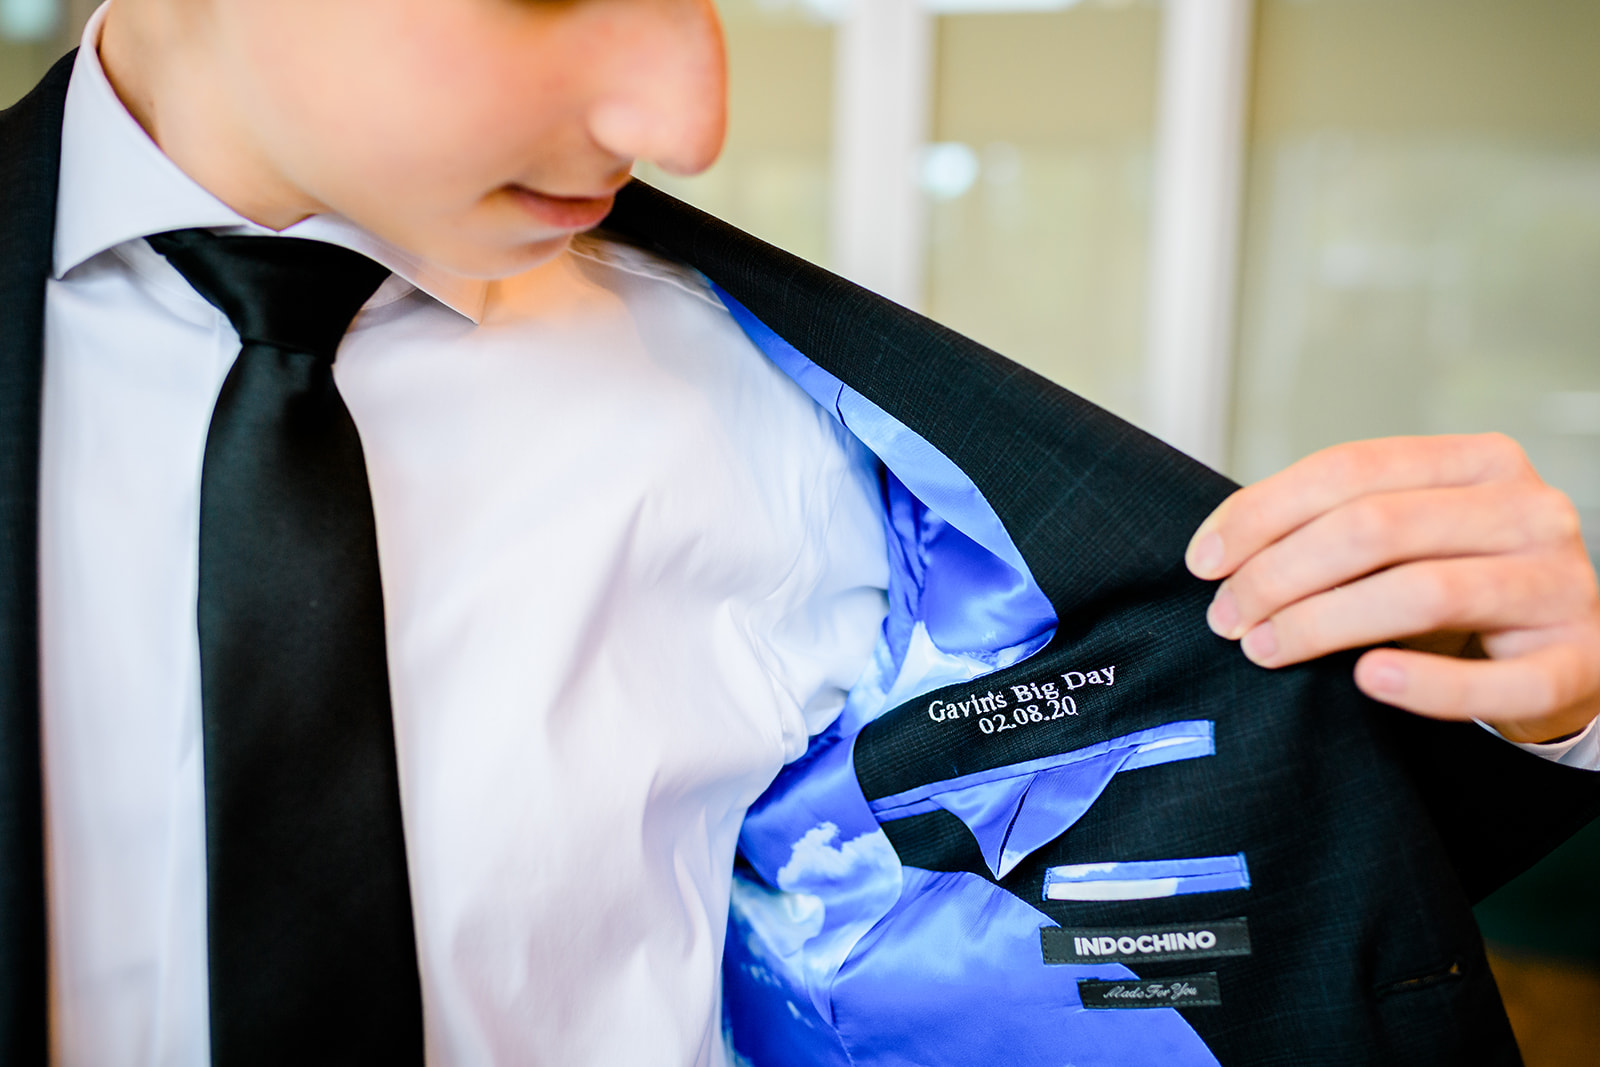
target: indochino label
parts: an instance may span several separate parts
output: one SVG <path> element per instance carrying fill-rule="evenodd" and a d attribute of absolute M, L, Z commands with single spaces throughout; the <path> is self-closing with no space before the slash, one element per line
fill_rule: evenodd
<path fill-rule="evenodd" d="M 1251 955 L 1247 922 L 1243 917 L 1202 923 L 1110 928 L 1040 928 L 1043 960 L 1046 964 L 1082 964 L 1113 961 L 1128 962 L 1168 959 L 1178 960 Z"/>
<path fill-rule="evenodd" d="M 1221 1006 L 1220 984 L 1214 971 L 1186 976 L 1146 980 L 1136 978 L 1112 981 L 1084 979 L 1077 982 L 1081 1002 L 1085 1008 L 1094 1010 L 1207 1007 Z"/>

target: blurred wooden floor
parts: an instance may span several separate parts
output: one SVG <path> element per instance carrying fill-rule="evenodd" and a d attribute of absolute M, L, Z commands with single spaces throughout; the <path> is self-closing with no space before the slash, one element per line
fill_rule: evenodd
<path fill-rule="evenodd" d="M 1490 962 L 1527 1067 L 1600 1067 L 1600 970 L 1538 956 L 1490 948 Z"/>

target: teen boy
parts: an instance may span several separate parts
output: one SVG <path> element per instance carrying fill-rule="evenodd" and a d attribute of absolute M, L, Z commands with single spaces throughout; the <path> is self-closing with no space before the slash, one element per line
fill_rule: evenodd
<path fill-rule="evenodd" d="M 888 581 L 875 460 L 756 351 L 694 271 L 583 232 L 604 219 L 636 158 L 687 174 L 709 166 L 723 138 L 723 65 L 714 11 L 700 0 L 113 0 L 92 19 L 63 95 L 63 68 L 3 128 L 7 412 L 7 616 L 3 1026 L 6 1063 L 41 1060 L 47 944 L 50 1050 L 58 1063 L 417 1062 L 422 1020 L 434 1062 L 683 1063 L 719 1060 L 716 979 L 734 841 L 743 810 L 833 717 L 873 654 Z M 1422 715 L 1484 721 L 1556 761 L 1599 766 L 1600 605 L 1570 504 L 1540 482 L 1512 443 L 1493 437 L 1377 441 L 1331 450 L 1235 496 L 1198 529 L 1187 560 L 1197 575 L 1223 581 L 1208 621 L 1266 668 L 1414 634 L 1477 634 L 1484 660 L 1385 647 L 1360 658 L 1355 681 L 1371 696 Z M 298 729 L 298 692 L 324 711 L 351 700 L 393 715 L 394 741 L 364 720 L 351 762 L 368 769 L 348 805 L 377 815 L 302 844 L 296 828 L 340 821 L 315 805 L 285 827 L 270 820 L 300 799 L 261 789 L 344 742 L 312 717 L 299 750 L 270 747 Z M 346 574 L 374 572 L 372 518 L 339 518 L 337 554 L 297 527 L 364 495 L 348 481 L 306 503 L 323 452 L 297 441 L 298 396 L 313 395 L 329 451 L 365 462 L 384 585 L 374 647 L 371 588 L 343 589 Z M 355 250 L 392 272 L 224 239 L 295 236 Z M 403 815 L 405 869 L 353 890 L 326 870 L 388 868 Z M 230 369 L 300 374 L 276 409 Z M 310 585 L 275 586 L 277 553 L 305 550 Z M 304 915 L 339 916 L 310 937 L 272 909 L 311 895 Z M 316 860 L 260 858 L 253 834 Z M 421 993 L 403 974 L 413 924 Z M 337 398 L 325 388 L 330 345 L 338 345 Z M 265 471 L 266 440 L 292 458 Z M 42 729 L 44 833 L 39 834 L 39 745 Z M 345 797 L 338 769 L 316 786 Z"/>

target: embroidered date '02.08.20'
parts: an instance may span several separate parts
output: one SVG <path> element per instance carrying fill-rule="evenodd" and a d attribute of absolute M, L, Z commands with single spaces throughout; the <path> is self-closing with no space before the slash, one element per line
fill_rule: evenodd
<path fill-rule="evenodd" d="M 973 720 L 981 733 L 991 734 L 1079 714 L 1076 699 L 1071 695 L 1072 691 L 1092 686 L 1112 687 L 1115 683 L 1116 665 L 1086 671 L 1068 671 L 1047 680 L 1016 683 L 980 693 L 971 693 L 959 700 L 934 699 L 926 709 L 928 717 L 934 724 Z"/>

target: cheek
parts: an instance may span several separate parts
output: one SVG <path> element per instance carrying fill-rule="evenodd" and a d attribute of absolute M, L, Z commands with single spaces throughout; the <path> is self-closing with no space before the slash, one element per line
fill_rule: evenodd
<path fill-rule="evenodd" d="M 534 73 L 544 69 L 537 40 L 508 41 L 490 26 L 463 16 L 460 2 L 390 0 L 344 5 L 318 0 L 324 23 L 357 17 L 357 25 L 329 25 L 319 39 L 340 46 L 308 48 L 302 36 L 289 62 L 272 62 L 264 55 L 251 65 L 264 72 L 260 98 L 273 102 L 274 113 L 260 122 L 288 179 L 313 197 L 350 217 L 391 210 L 417 215 L 443 215 L 468 211 L 490 192 L 521 175 L 530 154 L 570 123 L 561 94 L 571 88 Z"/>

